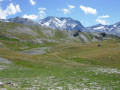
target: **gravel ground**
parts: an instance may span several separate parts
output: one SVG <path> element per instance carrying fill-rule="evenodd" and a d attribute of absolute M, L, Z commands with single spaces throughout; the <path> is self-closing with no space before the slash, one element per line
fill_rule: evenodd
<path fill-rule="evenodd" d="M 31 55 L 41 55 L 46 53 L 48 52 L 44 51 L 50 47 L 43 47 L 41 48 L 36 48 L 28 50 L 20 51 L 20 53 Z"/>
<path fill-rule="evenodd" d="M 12 62 L 4 58 L 0 57 L 0 62 L 3 63 L 8 64 L 12 64 Z"/>

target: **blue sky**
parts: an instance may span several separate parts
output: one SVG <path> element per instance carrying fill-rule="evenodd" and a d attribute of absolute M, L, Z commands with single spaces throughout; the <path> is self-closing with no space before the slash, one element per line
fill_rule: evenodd
<path fill-rule="evenodd" d="M 49 16 L 66 17 L 70 17 L 76 20 L 78 20 L 85 26 L 89 26 L 94 25 L 99 23 L 104 24 L 113 24 L 120 21 L 120 13 L 119 9 L 120 5 L 120 0 L 0 0 L 0 18 L 3 19 L 10 18 L 18 16 L 25 18 L 28 18 L 36 21 L 46 17 Z"/>

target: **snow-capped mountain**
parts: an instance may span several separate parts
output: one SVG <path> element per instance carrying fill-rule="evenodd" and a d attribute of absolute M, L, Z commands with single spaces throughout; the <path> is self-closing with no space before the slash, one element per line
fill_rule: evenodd
<path fill-rule="evenodd" d="M 74 20 L 71 18 L 60 17 L 60 18 L 52 16 L 46 17 L 46 18 L 41 20 L 37 22 L 35 22 L 31 20 L 26 18 L 22 18 L 18 16 L 18 17 L 7 19 L 0 19 L 1 22 L 13 22 L 22 24 L 31 25 L 40 25 L 56 29 L 65 30 L 72 30 L 72 31 L 74 30 L 88 32 L 105 32 L 107 34 L 111 34 L 115 35 L 120 36 L 120 22 L 117 23 L 112 25 L 104 25 L 100 24 L 88 27 L 85 28 L 79 21 L 75 20 Z"/>
<path fill-rule="evenodd" d="M 104 32 L 108 34 L 113 34 L 119 36 L 120 36 L 120 22 L 117 23 L 112 25 L 102 25 L 100 24 L 88 27 L 87 26 L 87 31 L 90 32 Z"/>
<path fill-rule="evenodd" d="M 59 19 L 59 17 L 49 16 L 50 17 L 46 17 L 46 18 L 41 20 L 36 23 L 38 23 L 43 26 L 44 26 L 56 29 L 67 30 L 78 30 L 82 31 L 86 29 L 85 28 L 79 21 L 75 20 L 74 20 L 71 18 L 60 17 Z"/>

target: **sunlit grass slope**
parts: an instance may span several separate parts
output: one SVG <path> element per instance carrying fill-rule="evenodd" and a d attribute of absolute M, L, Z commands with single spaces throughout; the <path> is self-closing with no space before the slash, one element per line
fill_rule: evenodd
<path fill-rule="evenodd" d="M 120 40 L 116 39 L 117 40 L 110 40 L 98 42 L 85 43 L 81 43 L 77 41 L 72 41 L 67 43 L 61 40 L 63 39 L 67 39 L 67 36 L 59 30 L 55 32 L 56 36 L 52 37 L 48 37 L 43 34 L 41 30 L 45 30 L 49 29 L 43 29 L 46 27 L 32 26 L 27 26 L 28 27 L 36 32 L 39 35 L 33 36 L 26 34 L 20 34 L 12 33 L 8 32 L 9 29 L 12 30 L 17 26 L 20 27 L 26 27 L 23 25 L 12 23 L 7 24 L 0 23 L 0 57 L 8 60 L 12 62 L 12 64 L 8 64 L 0 62 L 0 82 L 4 83 L 0 88 L 1 89 L 5 88 L 9 90 L 63 90 L 96 90 L 119 90 L 120 88 Z M 47 53 L 40 55 L 29 55 L 20 53 L 20 51 L 28 50 L 31 49 L 36 48 L 40 48 L 43 47 L 51 47 L 47 49 L 46 50 Z M 29 42 L 30 39 L 34 39 L 36 38 L 40 38 L 57 40 L 60 42 L 56 43 L 52 43 L 46 42 L 43 44 L 37 44 L 30 41 Z M 7 33 L 19 38 L 11 38 L 6 36 Z M 102 45 L 100 46 L 102 47 L 98 47 L 98 44 Z M 11 83 L 12 84 L 7 84 L 7 83 Z M 23 41 L 25 40 L 29 40 L 27 41 Z"/>
<path fill-rule="evenodd" d="M 12 61 L 14 63 L 11 65 L 5 65 L 7 69 L 0 70 L 0 80 L 3 82 L 12 82 L 17 84 L 18 85 L 13 87 L 5 84 L 3 87 L 10 89 L 18 89 L 18 90 L 22 89 L 26 90 L 30 88 L 31 89 L 64 89 L 62 90 L 71 89 L 86 89 L 84 88 L 93 89 L 119 89 L 120 79 L 119 77 L 120 73 L 120 54 L 119 56 L 120 51 L 119 44 L 120 40 L 109 40 L 111 41 L 99 42 L 99 44 L 103 47 L 97 47 L 98 43 L 81 44 L 79 43 L 62 44 L 57 45 L 48 51 L 48 53 L 41 55 L 27 55 L 18 53 L 14 51 L 12 51 L 2 47 L 0 49 L 0 57 L 2 57 Z M 0 64 L 3 65 L 5 64 Z"/>

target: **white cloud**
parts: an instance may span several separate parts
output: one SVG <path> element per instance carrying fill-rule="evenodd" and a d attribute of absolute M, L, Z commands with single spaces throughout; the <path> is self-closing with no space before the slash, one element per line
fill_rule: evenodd
<path fill-rule="evenodd" d="M 71 9 L 74 9 L 76 7 L 72 5 L 68 5 L 68 8 L 61 8 L 56 10 L 60 11 L 65 13 L 63 14 L 71 13 Z"/>
<path fill-rule="evenodd" d="M 19 12 L 21 12 L 20 6 L 17 4 L 15 7 L 13 4 L 14 3 L 9 4 L 5 10 L 3 10 L 0 6 L 0 18 L 2 19 L 6 19 L 6 17 L 10 15 L 14 15 Z"/>
<path fill-rule="evenodd" d="M 106 25 L 110 23 L 108 22 L 104 19 L 111 17 L 108 15 L 101 15 L 103 16 L 99 16 L 96 20 L 96 22 L 97 22 L 101 24 Z"/>
<path fill-rule="evenodd" d="M 106 20 L 98 19 L 96 19 L 97 22 L 101 24 L 105 25 L 109 24 Z"/>
<path fill-rule="evenodd" d="M 30 15 L 25 14 L 24 13 L 23 18 L 33 19 L 31 20 L 36 20 L 38 17 L 35 15 L 34 14 Z"/>
<path fill-rule="evenodd" d="M 38 8 L 38 9 L 44 11 L 42 10 L 46 10 L 46 8 Z"/>
<path fill-rule="evenodd" d="M 57 11 L 60 11 L 64 13 L 64 14 L 71 13 L 69 9 L 64 8 L 64 10 L 62 7 L 61 9 L 57 9 Z"/>
<path fill-rule="evenodd" d="M 64 14 L 70 13 L 70 10 L 66 9 L 63 9 Z"/>
<path fill-rule="evenodd" d="M 7 14 L 6 13 L 5 11 L 1 9 L 1 6 L 0 8 L 0 19 L 6 19 Z"/>
<path fill-rule="evenodd" d="M 42 20 L 45 16 L 47 14 L 43 11 L 39 11 L 40 17 Z"/>
<path fill-rule="evenodd" d="M 31 5 L 35 5 L 36 3 L 34 0 L 30 0 Z"/>
<path fill-rule="evenodd" d="M 68 8 L 71 9 L 75 8 L 75 6 L 71 5 L 69 5 Z"/>
<path fill-rule="evenodd" d="M 39 14 L 45 14 L 45 12 L 43 11 L 39 11 Z"/>
<path fill-rule="evenodd" d="M 5 0 L 0 0 L 0 2 L 1 2 Z"/>
<path fill-rule="evenodd" d="M 6 13 L 9 15 L 13 15 L 17 13 L 17 12 L 21 12 L 20 8 L 18 4 L 15 6 L 14 6 L 12 2 L 8 7 L 7 5 Z"/>
<path fill-rule="evenodd" d="M 10 1 L 11 2 L 13 0 L 7 0 L 5 1 Z M 6 0 L 0 0 L 0 2 L 4 1 Z"/>
<path fill-rule="evenodd" d="M 42 19 L 45 17 L 46 13 L 45 12 L 46 8 L 38 8 L 41 20 Z"/>
<path fill-rule="evenodd" d="M 97 14 L 97 10 L 90 7 L 86 7 L 82 5 L 80 7 L 85 13 L 86 14 Z"/>
<path fill-rule="evenodd" d="M 107 15 L 102 15 L 104 16 L 100 16 L 97 18 L 109 18 L 111 16 Z"/>

